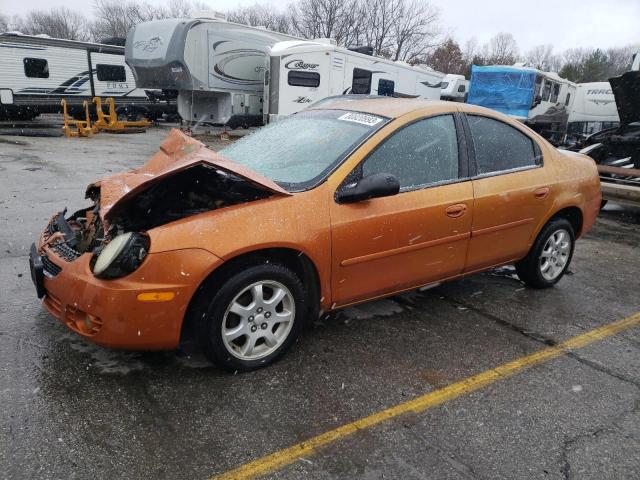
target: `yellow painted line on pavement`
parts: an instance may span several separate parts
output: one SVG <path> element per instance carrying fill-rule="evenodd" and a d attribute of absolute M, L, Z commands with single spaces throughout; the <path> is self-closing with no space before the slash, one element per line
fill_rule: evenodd
<path fill-rule="evenodd" d="M 302 458 L 312 454 L 318 449 L 357 432 L 410 412 L 421 412 L 482 388 L 533 366 L 561 356 L 573 350 L 579 349 L 633 327 L 640 325 L 640 312 L 630 317 L 608 324 L 572 338 L 563 342 L 467 378 L 411 400 L 391 407 L 326 432 L 287 448 L 275 452 L 218 475 L 211 476 L 209 480 L 248 480 L 271 473 Z"/>

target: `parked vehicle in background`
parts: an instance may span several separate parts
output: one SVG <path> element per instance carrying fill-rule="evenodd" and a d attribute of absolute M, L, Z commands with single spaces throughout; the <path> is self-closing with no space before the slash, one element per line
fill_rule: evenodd
<path fill-rule="evenodd" d="M 51 38 L 47 36 L 32 36 L 15 33 L 2 33 L 0 39 L 0 119 L 15 120 L 29 120 L 42 113 L 57 113 L 61 111 L 60 101 L 66 100 L 70 114 L 83 115 L 82 103 L 86 100 L 90 102 L 94 96 L 114 98 L 121 112 L 133 115 L 140 114 L 152 119 L 167 113 L 175 112 L 175 105 L 157 97 L 157 92 L 150 92 L 137 88 L 131 71 L 125 62 L 124 48 L 120 46 Z"/>
<path fill-rule="evenodd" d="M 133 70 L 138 87 L 159 89 L 175 92 L 177 96 L 178 112 L 184 121 L 195 123 L 228 124 L 232 126 L 262 124 L 263 104 L 264 65 L 268 46 L 283 40 L 291 40 L 295 37 L 256 27 L 227 22 L 224 15 L 210 12 L 209 17 L 156 20 L 135 25 L 128 33 L 126 45 L 126 61 Z"/>
<path fill-rule="evenodd" d="M 572 144 L 580 142 L 590 135 L 605 129 L 613 128 L 619 126 L 619 118 L 614 95 L 609 82 L 590 82 L 577 84 L 575 98 L 569 111 L 567 133 L 567 142 Z"/>
<path fill-rule="evenodd" d="M 463 75 L 451 74 L 446 74 L 442 81 L 441 90 L 441 99 L 449 101 L 465 102 L 468 94 L 469 86 L 469 82 Z"/>
<path fill-rule="evenodd" d="M 67 217 L 65 211 L 54 215 L 30 253 L 32 277 L 48 311 L 79 335 L 104 346 L 132 349 L 172 349 L 192 333 L 212 361 L 231 370 L 249 370 L 274 362 L 292 345 L 305 323 L 324 312 L 515 262 L 518 277 L 534 288 L 550 287 L 560 280 L 570 263 L 576 240 L 593 226 L 601 203 L 598 174 L 593 160 L 579 153 L 560 151 L 524 125 L 496 111 L 459 103 L 378 97 L 366 99 L 338 97 L 271 124 L 215 153 L 196 140 L 174 129 L 151 160 L 139 169 L 111 176 L 89 186 L 85 195 L 95 203 Z"/>
<path fill-rule="evenodd" d="M 269 50 L 269 62 L 266 67 L 265 84 L 265 123 L 300 111 L 320 100 L 333 96 L 349 94 L 360 95 L 374 95 L 407 98 L 439 99 L 441 83 L 445 74 L 423 67 L 413 67 L 405 62 L 393 61 L 373 56 L 371 47 L 360 47 L 349 49 L 336 46 L 334 41 L 327 39 L 310 41 L 286 41 L 275 44 Z"/>
<path fill-rule="evenodd" d="M 493 109 L 517 119 L 533 129 L 555 145 L 559 145 L 564 142 L 567 131 L 568 116 L 575 98 L 576 84 L 560 77 L 554 72 L 544 72 L 520 63 L 512 66 L 472 66 L 468 103 Z"/>
<path fill-rule="evenodd" d="M 590 156 L 597 162 L 601 178 L 603 195 L 603 199 L 640 207 L 640 54 L 635 54 L 632 70 L 609 80 L 615 99 L 620 121 L 620 125 L 616 128 L 610 128 L 594 134 L 585 139 L 581 152 Z"/>

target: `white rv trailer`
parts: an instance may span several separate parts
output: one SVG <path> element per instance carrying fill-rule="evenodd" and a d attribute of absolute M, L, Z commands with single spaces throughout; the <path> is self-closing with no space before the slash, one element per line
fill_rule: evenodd
<path fill-rule="evenodd" d="M 468 92 L 469 82 L 463 75 L 453 74 L 446 74 L 442 82 L 441 91 L 441 99 L 451 101 L 464 102 Z"/>
<path fill-rule="evenodd" d="M 30 119 L 41 113 L 59 113 L 61 99 L 66 99 L 71 113 L 81 113 L 83 100 L 91 100 L 94 96 L 113 97 L 119 107 L 153 116 L 160 115 L 167 107 L 165 103 L 151 101 L 143 90 L 137 88 L 131 71 L 125 64 L 124 48 L 120 46 L 57 39 L 44 36 L 30 36 L 17 33 L 2 33 L 0 37 L 0 119 Z"/>
<path fill-rule="evenodd" d="M 500 111 L 525 123 L 554 143 L 559 144 L 563 142 L 567 127 L 568 114 L 575 98 L 576 84 L 560 77 L 556 72 L 545 72 L 521 63 L 511 66 L 498 65 L 492 66 L 472 66 L 472 74 L 467 102 Z"/>
<path fill-rule="evenodd" d="M 588 83 L 577 84 L 576 95 L 569 113 L 567 134 L 577 140 L 581 140 L 587 136 L 605 129 L 616 127 L 619 125 L 619 117 L 614 95 L 611 86 L 608 82 L 592 82 Z"/>
<path fill-rule="evenodd" d="M 177 91 L 178 112 L 185 121 L 235 125 L 261 124 L 263 111 L 263 92 L 265 55 L 269 46 L 279 41 L 296 38 L 261 28 L 226 22 L 223 14 L 209 18 L 177 19 L 157 20 L 138 24 L 129 31 L 126 43 L 126 60 L 134 73 L 138 87 Z"/>
<path fill-rule="evenodd" d="M 362 53 L 368 47 L 361 47 L 357 51 L 336 46 L 331 39 L 318 39 L 313 41 L 282 41 L 270 47 L 269 62 L 265 76 L 265 123 L 298 112 L 311 104 L 328 97 L 347 94 L 377 95 L 414 98 L 439 99 L 441 84 L 444 74 L 429 69 L 413 67 L 404 62 L 396 62 Z"/>

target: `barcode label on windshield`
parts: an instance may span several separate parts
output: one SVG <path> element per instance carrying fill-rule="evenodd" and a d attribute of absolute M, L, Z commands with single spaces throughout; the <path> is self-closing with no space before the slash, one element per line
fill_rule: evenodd
<path fill-rule="evenodd" d="M 382 118 L 376 116 L 360 113 L 355 113 L 351 112 L 338 117 L 338 120 L 342 120 L 347 121 L 354 122 L 370 126 L 374 126 L 382 121 Z"/>

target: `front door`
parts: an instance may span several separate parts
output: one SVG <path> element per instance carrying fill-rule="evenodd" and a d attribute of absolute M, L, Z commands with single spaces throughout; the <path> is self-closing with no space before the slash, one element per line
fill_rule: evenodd
<path fill-rule="evenodd" d="M 446 114 L 419 120 L 397 130 L 377 146 L 373 152 L 346 178 L 345 183 L 351 183 L 365 176 L 377 173 L 390 173 L 398 178 L 402 189 L 398 195 L 348 204 L 333 203 L 331 209 L 332 237 L 332 292 L 335 305 L 343 305 L 401 290 L 419 286 L 461 273 L 464 267 L 472 221 L 473 193 L 471 181 L 466 180 L 466 169 L 458 151 L 458 137 L 453 114 Z"/>

